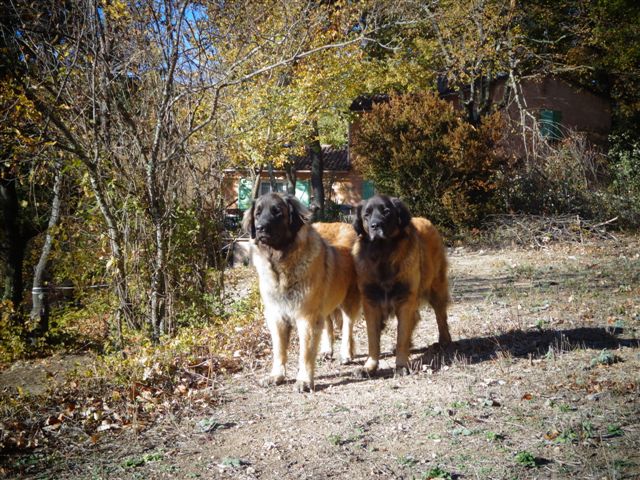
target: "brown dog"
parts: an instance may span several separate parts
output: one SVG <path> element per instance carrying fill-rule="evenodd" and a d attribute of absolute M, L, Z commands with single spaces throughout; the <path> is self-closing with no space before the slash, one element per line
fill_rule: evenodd
<path fill-rule="evenodd" d="M 427 301 L 435 311 L 441 346 L 451 342 L 447 321 L 447 308 L 449 301 L 446 255 L 442 240 L 436 229 L 428 220 L 419 217 L 411 218 L 409 210 L 399 199 L 376 195 L 358 206 L 353 226 L 359 237 L 353 249 L 359 288 L 363 296 L 364 313 L 368 331 L 369 356 L 365 365 L 365 372 L 372 373 L 377 371 L 380 353 L 380 336 L 386 319 L 394 314 L 398 321 L 396 355 L 396 372 L 408 373 L 409 359 L 412 333 L 419 319 L 419 308 L 423 301 Z"/>
<path fill-rule="evenodd" d="M 336 309 L 340 309 L 346 318 L 344 330 L 348 335 L 352 330 L 352 323 L 360 313 L 360 296 L 355 277 L 355 270 L 350 250 L 356 238 L 349 225 L 333 224 L 317 227 L 332 239 L 333 246 L 319 234 L 317 230 L 308 224 L 310 213 L 298 200 L 291 196 L 272 193 L 259 197 L 244 215 L 243 226 L 250 234 L 252 246 L 252 259 L 258 273 L 260 290 L 267 324 L 270 331 L 273 345 L 273 364 L 271 373 L 266 383 L 277 384 L 284 382 L 286 374 L 287 349 L 293 324 L 297 327 L 300 345 L 299 365 L 296 384 L 299 391 L 313 390 L 315 363 L 322 330 L 328 318 Z M 353 356 L 351 336 L 343 334 L 343 347 L 344 361 Z"/>

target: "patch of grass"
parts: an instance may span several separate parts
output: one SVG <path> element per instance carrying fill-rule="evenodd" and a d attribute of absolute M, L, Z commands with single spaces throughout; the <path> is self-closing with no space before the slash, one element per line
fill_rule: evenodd
<path fill-rule="evenodd" d="M 428 471 L 423 473 L 421 479 L 424 480 L 452 480 L 452 474 L 443 469 L 439 466 L 432 468 Z"/>
<path fill-rule="evenodd" d="M 583 438 L 593 438 L 594 436 L 594 427 L 592 423 L 588 421 L 584 421 L 581 425 L 582 432 Z"/>
<path fill-rule="evenodd" d="M 637 466 L 638 465 L 634 462 L 622 459 L 618 459 L 613 461 L 613 464 L 614 468 L 618 469 L 629 468 Z"/>
<path fill-rule="evenodd" d="M 519 452 L 515 455 L 515 460 L 518 464 L 528 468 L 533 468 L 537 466 L 537 461 L 534 455 L 528 451 L 524 450 Z"/>
<path fill-rule="evenodd" d="M 572 411 L 576 411 L 577 409 L 576 407 L 566 404 L 560 404 L 559 406 L 559 410 L 563 413 L 567 413 Z"/>
<path fill-rule="evenodd" d="M 364 438 L 364 428 L 357 427 L 353 433 L 345 437 L 341 435 L 337 434 L 333 434 L 329 435 L 328 440 L 330 444 L 336 446 L 340 446 L 345 445 L 351 443 L 356 443 Z"/>
<path fill-rule="evenodd" d="M 620 361 L 620 358 L 608 350 L 604 348 L 597 356 L 592 359 L 590 363 L 590 367 L 595 367 L 599 365 L 611 365 Z"/>
<path fill-rule="evenodd" d="M 547 325 L 547 322 L 543 319 L 538 319 L 535 324 L 535 327 L 539 330 L 544 330 Z"/>
<path fill-rule="evenodd" d="M 451 433 L 454 436 L 469 436 L 475 433 L 471 430 L 465 427 L 461 427 L 452 430 Z"/>
<path fill-rule="evenodd" d="M 159 461 L 164 459 L 164 453 L 160 452 L 153 452 L 145 455 L 132 457 L 126 459 L 122 462 L 121 466 L 125 468 L 134 468 L 142 466 L 148 463 Z"/>
<path fill-rule="evenodd" d="M 572 443 L 578 439 L 578 437 L 577 433 L 570 429 L 563 431 L 555 438 L 555 442 L 561 444 Z"/>
<path fill-rule="evenodd" d="M 624 433 L 622 429 L 619 425 L 613 424 L 611 424 L 607 426 L 607 433 L 609 437 L 618 437 L 623 435 Z"/>
<path fill-rule="evenodd" d="M 415 466 L 420 462 L 411 455 L 403 455 L 398 458 L 398 464 L 404 467 L 411 468 L 415 467 Z"/>
<path fill-rule="evenodd" d="M 492 431 L 488 431 L 487 430 L 486 435 L 487 440 L 494 442 L 500 441 L 504 440 L 505 437 L 501 434 Z"/>

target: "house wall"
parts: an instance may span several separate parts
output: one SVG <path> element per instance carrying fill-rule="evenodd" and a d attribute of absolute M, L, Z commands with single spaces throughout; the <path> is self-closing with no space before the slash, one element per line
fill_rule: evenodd
<path fill-rule="evenodd" d="M 563 133 L 573 130 L 583 133 L 591 143 L 600 146 L 606 146 L 608 135 L 611 129 L 611 107 L 608 100 L 600 96 L 594 94 L 583 88 L 576 87 L 560 79 L 553 77 L 536 78 L 521 81 L 522 91 L 527 111 L 538 119 L 541 110 L 554 110 L 562 112 L 560 122 Z M 491 95 L 494 103 L 498 104 L 503 100 L 506 84 L 506 80 L 500 80 L 493 85 Z M 520 114 L 516 102 L 512 100 L 505 110 L 509 118 L 515 122 L 520 122 Z M 511 144 L 518 144 L 512 140 Z M 517 153 L 521 153 L 517 147 Z"/>

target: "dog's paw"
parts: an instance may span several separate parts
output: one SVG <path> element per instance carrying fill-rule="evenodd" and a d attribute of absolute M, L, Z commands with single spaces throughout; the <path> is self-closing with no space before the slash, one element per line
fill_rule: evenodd
<path fill-rule="evenodd" d="M 435 344 L 437 345 L 441 348 L 445 348 L 451 344 L 452 340 L 450 334 L 447 332 L 448 333 L 439 335 L 439 341 Z"/>
<path fill-rule="evenodd" d="M 326 352 L 321 352 L 319 353 L 319 357 L 320 361 L 325 362 L 331 362 L 333 358 L 333 352 L 328 351 Z"/>
<path fill-rule="evenodd" d="M 353 364 L 353 358 L 350 356 L 341 356 L 340 360 L 340 364 L 343 365 L 350 365 L 352 362 Z"/>
<path fill-rule="evenodd" d="M 285 379 L 284 375 L 279 375 L 275 376 L 268 376 L 262 379 L 259 383 L 262 387 L 267 387 L 280 385 L 284 383 Z"/>
<path fill-rule="evenodd" d="M 369 357 L 365 363 L 364 368 L 364 369 L 369 375 L 373 375 L 378 369 L 378 365 L 379 367 L 378 361 L 373 359 Z"/>
<path fill-rule="evenodd" d="M 295 386 L 297 393 L 313 392 L 314 390 L 314 383 L 311 381 L 297 380 Z"/>
<path fill-rule="evenodd" d="M 451 339 L 443 341 L 441 340 L 433 344 L 433 348 L 438 351 L 442 351 L 449 350 L 452 345 Z"/>

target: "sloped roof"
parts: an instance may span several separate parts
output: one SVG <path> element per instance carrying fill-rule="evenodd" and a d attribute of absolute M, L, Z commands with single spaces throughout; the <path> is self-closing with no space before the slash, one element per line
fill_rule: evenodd
<path fill-rule="evenodd" d="M 372 95 L 361 95 L 354 99 L 352 103 L 349 108 L 350 111 L 355 112 L 363 112 L 370 111 L 373 105 L 379 103 L 383 103 L 389 101 L 390 97 L 388 94 L 374 94 Z"/>
<path fill-rule="evenodd" d="M 352 170 L 347 147 L 335 147 L 328 145 L 321 145 L 324 163 L 324 170 L 341 171 L 347 171 Z M 297 171 L 306 170 L 311 170 L 312 158 L 308 155 L 295 158 L 295 167 Z"/>

